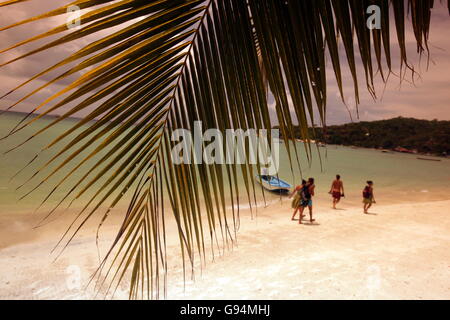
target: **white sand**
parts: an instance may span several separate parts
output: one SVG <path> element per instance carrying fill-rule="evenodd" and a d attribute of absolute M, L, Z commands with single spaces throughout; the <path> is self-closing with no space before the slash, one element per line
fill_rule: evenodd
<path fill-rule="evenodd" d="M 413 204 L 379 205 L 373 208 L 374 215 L 364 215 L 359 207 L 335 211 L 320 203 L 317 209 L 317 225 L 303 225 L 290 221 L 291 211 L 288 200 L 258 211 L 258 219 L 251 221 L 248 214 L 242 214 L 237 247 L 212 261 L 201 271 L 197 269 L 195 282 L 188 281 L 184 292 L 181 270 L 178 265 L 171 265 L 169 276 L 168 299 L 418 299 L 450 299 L 450 221 L 449 214 L 450 200 Z M 8 232 L 0 234 L 0 299 L 80 299 L 93 297 L 92 290 L 83 288 L 91 274 L 99 264 L 92 228 L 76 239 L 65 254 L 57 262 L 52 263 L 55 256 L 49 254 L 66 222 L 60 221 L 45 230 L 30 232 L 28 223 L 29 217 L 18 221 Z M 178 256 L 178 249 L 170 246 L 167 251 L 174 257 Z M 115 297 L 126 298 L 126 291 L 121 289 Z M 107 246 L 110 241 L 103 236 L 102 245 Z M 113 235 L 113 228 L 107 232 Z"/>

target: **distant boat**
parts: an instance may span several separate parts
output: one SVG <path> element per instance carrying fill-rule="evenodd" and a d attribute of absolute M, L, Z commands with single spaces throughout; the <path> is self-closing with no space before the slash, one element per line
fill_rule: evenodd
<path fill-rule="evenodd" d="M 394 149 L 394 151 L 403 153 L 407 153 L 411 154 L 415 153 L 414 150 L 410 150 L 406 148 L 402 147 L 398 147 Z"/>
<path fill-rule="evenodd" d="M 289 192 L 291 188 L 291 185 L 284 181 L 274 176 L 268 175 L 256 175 L 256 181 L 259 183 L 266 189 L 273 192 L 278 192 L 282 193 Z"/>
<path fill-rule="evenodd" d="M 417 159 L 421 160 L 432 161 L 438 162 L 442 161 L 440 159 L 436 159 L 426 158 L 418 157 Z"/>

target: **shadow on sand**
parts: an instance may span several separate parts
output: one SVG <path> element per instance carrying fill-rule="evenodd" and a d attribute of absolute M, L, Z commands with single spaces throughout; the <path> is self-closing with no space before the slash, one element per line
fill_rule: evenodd
<path fill-rule="evenodd" d="M 306 226 L 320 226 L 320 225 L 319 223 L 314 221 L 315 222 L 303 221 L 302 224 Z"/>
<path fill-rule="evenodd" d="M 302 224 L 306 226 L 320 226 L 320 225 L 314 218 L 313 221 L 310 221 L 309 218 L 305 218 L 303 219 L 302 220 Z"/>
<path fill-rule="evenodd" d="M 320 226 L 320 224 L 315 221 L 311 222 L 308 220 L 302 220 L 302 224 L 304 225 L 311 226 Z M 296 218 L 293 220 L 291 218 L 291 221 L 295 221 L 297 222 L 297 225 L 299 220 L 300 219 Z"/>

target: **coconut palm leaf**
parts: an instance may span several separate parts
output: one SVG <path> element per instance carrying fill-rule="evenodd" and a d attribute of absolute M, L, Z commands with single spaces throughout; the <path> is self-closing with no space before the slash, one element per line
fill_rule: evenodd
<path fill-rule="evenodd" d="M 50 52 L 53 48 L 94 35 L 98 38 L 4 94 L 2 100 L 44 76 L 53 75 L 51 79 L 5 108 L 9 110 L 54 84 L 70 79 L 70 84 L 46 98 L 15 126 L 8 136 L 19 132 L 47 114 L 64 110 L 63 114 L 16 147 L 28 143 L 68 117 L 85 114 L 73 127 L 47 143 L 43 150 L 52 150 L 54 156 L 34 173 L 26 183 L 34 191 L 59 172 L 65 172 L 41 206 L 78 172 L 83 172 L 46 219 L 67 201 L 71 204 L 85 195 L 91 196 L 58 243 L 60 253 L 95 214 L 101 214 L 100 228 L 120 201 L 130 193 L 128 210 L 124 214 L 119 231 L 96 273 L 98 286 L 106 295 L 113 294 L 124 278 L 130 281 L 129 298 L 158 298 L 165 287 L 168 267 L 166 252 L 166 219 L 170 213 L 176 222 L 184 272 L 195 267 L 198 258 L 202 266 L 210 252 L 213 256 L 234 242 L 239 225 L 239 204 L 243 193 L 250 204 L 255 202 L 254 166 L 247 160 L 242 164 L 175 164 L 170 154 L 176 144 L 170 137 L 177 128 L 193 130 L 196 122 L 201 121 L 204 129 L 269 129 L 275 124 L 270 116 L 269 95 L 274 101 L 274 110 L 283 138 L 293 136 L 295 122 L 300 125 L 303 139 L 308 140 L 308 125 L 316 123 L 315 114 L 322 125 L 326 125 L 327 93 L 326 60 L 330 60 L 338 88 L 344 100 L 341 65 L 346 64 L 352 75 L 355 99 L 359 102 L 357 68 L 359 55 L 363 67 L 367 89 L 375 98 L 374 77 L 378 71 L 385 80 L 392 71 L 390 30 L 391 10 L 395 25 L 402 68 L 412 68 L 406 59 L 405 16 L 409 11 L 419 54 L 427 50 L 432 0 L 391 1 L 387 0 L 317 0 L 311 1 L 243 0 L 78 0 L 44 14 L 3 27 L 0 31 L 67 13 L 68 8 L 76 6 L 83 10 L 78 28 L 69 29 L 63 24 L 0 51 L 2 55 L 14 49 L 48 38 L 48 42 L 31 49 L 0 65 L 2 67 L 41 52 Z M 367 28 L 367 7 L 374 4 L 381 6 L 382 30 Z M 298 160 L 298 149 L 286 143 L 292 168 Z M 0 1 L 0 7 L 18 4 L 27 0 Z M 231 193 L 232 209 L 227 209 L 226 190 Z M 244 180 L 245 190 L 238 189 L 239 176 Z M 171 209 L 164 207 L 164 197 L 169 199 Z M 33 164 L 39 157 L 39 153 L 27 165 Z M 307 144 L 305 151 L 308 155 L 312 151 Z"/>

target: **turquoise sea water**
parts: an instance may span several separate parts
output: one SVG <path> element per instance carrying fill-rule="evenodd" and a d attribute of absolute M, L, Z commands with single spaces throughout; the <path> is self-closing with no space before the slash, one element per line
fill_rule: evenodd
<path fill-rule="evenodd" d="M 450 198 L 450 159 L 443 159 L 439 162 L 426 161 L 418 160 L 416 155 L 401 154 L 396 153 L 386 154 L 376 150 L 359 149 L 337 146 L 329 146 L 325 148 L 313 149 L 313 158 L 310 164 L 306 159 L 303 147 L 299 144 L 300 159 L 303 177 L 314 177 L 316 181 L 318 199 L 329 199 L 327 192 L 332 180 L 337 172 L 341 175 L 345 184 L 346 194 L 346 202 L 350 205 L 360 205 L 361 191 L 364 187 L 365 181 L 369 179 L 375 181 L 375 191 L 378 203 L 392 203 L 418 201 L 445 200 Z M 10 182 L 12 176 L 32 159 L 39 150 L 60 133 L 72 126 L 76 120 L 70 119 L 64 121 L 45 133 L 29 141 L 25 145 L 13 152 L 0 157 L 0 214 L 19 212 L 25 213 L 34 210 L 51 190 L 53 185 L 63 177 L 63 173 L 67 173 L 74 166 L 69 166 L 60 173 L 50 179 L 48 183 L 43 185 L 29 196 L 19 202 L 18 199 L 34 186 L 38 180 L 33 180 L 17 192 L 16 188 L 24 182 L 54 154 L 52 150 L 42 153 L 35 163 Z M 0 150 L 2 154 L 7 150 L 23 141 L 35 131 L 49 124 L 54 118 L 49 117 L 38 121 L 30 127 L 0 142 Z M 300 180 L 300 171 L 295 165 L 293 178 L 284 144 L 280 144 L 280 177 L 292 184 L 297 184 Z M 10 113 L 0 116 L 0 136 L 5 135 L 24 115 Z M 85 171 L 81 170 L 68 180 L 49 200 L 49 206 L 56 204 L 72 185 L 81 178 Z M 86 194 L 74 205 L 79 207 L 86 202 L 90 195 Z M 278 199 L 276 195 L 266 195 L 270 199 Z M 93 159 L 86 166 L 92 165 L 97 159 Z M 46 177 L 44 172 L 40 177 Z"/>

